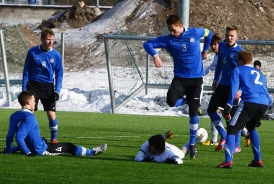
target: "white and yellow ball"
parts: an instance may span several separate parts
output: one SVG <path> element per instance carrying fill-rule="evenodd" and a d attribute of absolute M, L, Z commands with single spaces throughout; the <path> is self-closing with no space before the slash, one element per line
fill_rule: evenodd
<path fill-rule="evenodd" d="M 196 142 L 198 143 L 202 143 L 206 141 L 208 137 L 208 133 L 206 129 L 203 128 L 199 128 L 197 131 L 196 136 Z"/>

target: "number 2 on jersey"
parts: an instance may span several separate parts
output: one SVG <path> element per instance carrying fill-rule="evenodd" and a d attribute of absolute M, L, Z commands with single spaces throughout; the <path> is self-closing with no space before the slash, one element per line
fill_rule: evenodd
<path fill-rule="evenodd" d="M 260 73 L 257 71 L 253 70 L 252 69 L 251 74 L 256 74 L 256 77 L 254 81 L 255 84 L 263 85 L 263 83 L 259 81 L 260 77 Z"/>

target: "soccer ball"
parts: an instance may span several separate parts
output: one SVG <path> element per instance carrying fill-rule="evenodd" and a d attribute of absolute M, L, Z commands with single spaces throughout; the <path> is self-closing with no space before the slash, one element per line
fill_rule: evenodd
<path fill-rule="evenodd" d="M 202 128 L 200 128 L 197 130 L 196 137 L 196 142 L 201 143 L 205 142 L 206 141 L 208 137 L 208 133 L 206 129 Z"/>

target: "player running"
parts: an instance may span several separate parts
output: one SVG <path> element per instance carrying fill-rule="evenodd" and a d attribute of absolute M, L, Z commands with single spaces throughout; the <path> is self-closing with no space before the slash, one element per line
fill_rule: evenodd
<path fill-rule="evenodd" d="M 219 145 L 214 149 L 217 151 L 221 150 L 225 144 L 226 138 L 226 131 L 224 127 L 222 122 L 222 118 L 217 112 L 218 108 L 223 108 L 227 102 L 229 94 L 230 88 L 230 83 L 231 73 L 234 68 L 238 67 L 237 54 L 239 51 L 244 50 L 236 42 L 238 37 L 237 34 L 237 27 L 233 26 L 226 27 L 225 41 L 219 43 L 218 61 L 217 64 L 214 77 L 214 81 L 212 87 L 214 91 L 210 100 L 209 105 L 207 111 L 212 123 L 214 124 L 219 133 L 221 137 Z M 220 77 L 221 73 L 222 75 L 221 80 Z"/>
<path fill-rule="evenodd" d="M 212 36 L 212 32 L 210 30 L 203 28 L 187 28 L 183 27 L 181 18 L 177 15 L 170 15 L 166 21 L 170 34 L 165 36 L 161 36 L 155 39 L 145 42 L 144 47 L 148 54 L 152 56 L 154 61 L 154 65 L 158 68 L 162 66 L 162 61 L 155 48 L 165 48 L 169 52 L 173 59 L 174 67 L 174 77 L 167 93 L 167 104 L 171 107 L 180 106 L 183 102 L 184 95 L 186 95 L 186 99 L 189 106 L 189 115 L 190 119 L 189 122 L 190 138 L 189 142 L 190 158 L 196 158 L 197 150 L 195 145 L 196 143 L 196 133 L 198 129 L 199 122 L 198 111 L 200 104 L 200 96 L 203 82 L 204 70 L 202 59 L 206 59 Z M 200 38 L 204 37 L 204 44 L 202 54 L 200 50 Z"/>
<path fill-rule="evenodd" d="M 18 150 L 27 156 L 44 155 L 56 155 L 64 153 L 69 153 L 76 156 L 90 156 L 97 155 L 106 151 L 107 147 L 107 144 L 103 144 L 98 147 L 90 149 L 70 143 L 48 143 L 45 138 L 40 137 L 40 132 L 39 125 L 35 116 L 33 113 L 35 108 L 35 102 L 34 93 L 31 91 L 24 91 L 19 94 L 18 99 L 19 102 L 22 107 L 22 109 L 12 114 L 10 118 L 9 130 L 6 139 L 6 145 L 4 153 L 9 154 L 13 152 Z M 17 146 L 16 150 L 13 145 L 14 135 L 17 142 Z"/>
<path fill-rule="evenodd" d="M 263 118 L 266 111 L 268 107 L 272 101 L 268 93 L 266 86 L 266 79 L 262 72 L 257 69 L 253 68 L 252 64 L 253 58 L 252 54 L 246 51 L 242 51 L 238 53 L 238 59 L 240 67 L 236 68 L 232 71 L 232 76 L 230 81 L 231 87 L 228 101 L 225 107 L 224 112 L 225 115 L 229 115 L 232 107 L 235 95 L 239 88 L 242 90 L 241 101 L 237 110 L 230 123 L 228 127 L 228 134 L 226 138 L 225 153 L 225 162 L 217 166 L 217 168 L 232 168 L 233 153 L 235 148 L 235 136 L 240 130 L 246 126 L 248 130 L 251 142 L 254 158 L 248 166 L 251 167 L 263 167 L 261 159 L 260 142 L 259 135 L 255 128 L 258 122 Z"/>

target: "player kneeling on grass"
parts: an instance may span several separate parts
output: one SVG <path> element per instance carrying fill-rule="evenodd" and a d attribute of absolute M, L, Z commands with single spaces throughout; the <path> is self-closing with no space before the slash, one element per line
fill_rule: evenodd
<path fill-rule="evenodd" d="M 182 160 L 188 152 L 188 144 L 187 146 L 183 146 L 182 150 L 181 150 L 175 146 L 165 142 L 165 137 L 164 139 L 163 135 L 157 134 L 159 135 L 153 135 L 153 136 L 149 138 L 149 140 L 144 143 L 141 147 L 135 158 L 135 161 L 140 162 L 159 162 L 173 164 L 182 164 L 184 160 Z"/>
<path fill-rule="evenodd" d="M 22 109 L 12 114 L 10 118 L 9 130 L 6 139 L 6 146 L 3 153 L 9 154 L 16 150 L 13 146 L 14 135 L 17 142 L 17 149 L 27 156 L 44 155 L 56 155 L 64 153 L 69 153 L 76 156 L 91 156 L 99 154 L 104 152 L 107 148 L 107 144 L 103 144 L 97 147 L 91 149 L 80 146 L 75 145 L 71 143 L 48 143 L 45 138 L 40 137 L 40 131 L 38 122 L 34 114 L 33 114 L 35 106 L 35 102 L 34 93 L 30 91 L 22 91 L 18 96 L 18 100 L 22 108 Z"/>
<path fill-rule="evenodd" d="M 237 56 L 239 63 L 240 67 L 236 68 L 232 71 L 231 80 L 231 86 L 229 98 L 228 102 L 224 108 L 224 112 L 225 116 L 230 116 L 230 113 L 235 95 L 238 89 L 242 89 L 241 101 L 237 110 L 235 114 L 232 118 L 228 126 L 228 134 L 226 138 L 225 151 L 225 162 L 217 166 L 217 168 L 232 168 L 232 164 L 233 154 L 235 147 L 235 137 L 238 131 L 246 126 L 249 133 L 254 158 L 248 166 L 251 167 L 263 167 L 261 159 L 260 142 L 259 135 L 255 128 L 256 126 L 264 116 L 267 109 L 272 100 L 269 95 L 266 86 L 266 80 L 264 75 L 257 69 L 253 68 L 252 63 L 253 58 L 251 53 L 244 51 L 240 51 Z"/>

